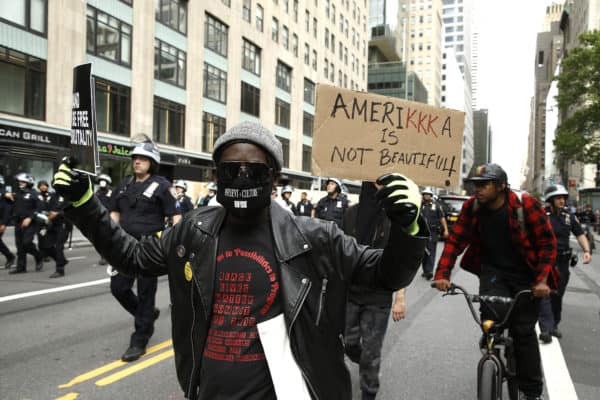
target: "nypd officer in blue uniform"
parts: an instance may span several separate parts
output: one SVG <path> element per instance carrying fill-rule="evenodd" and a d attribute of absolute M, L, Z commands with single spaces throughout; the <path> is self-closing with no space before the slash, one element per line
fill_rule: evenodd
<path fill-rule="evenodd" d="M 177 199 L 176 205 L 179 210 L 180 214 L 183 215 L 190 211 L 194 208 L 193 204 L 189 196 L 186 195 L 187 189 L 188 188 L 187 183 L 183 180 L 180 179 L 176 181 L 174 186 L 176 191 L 176 201 Z"/>
<path fill-rule="evenodd" d="M 54 193 L 48 191 L 49 186 L 48 182 L 44 180 L 40 180 L 38 184 L 39 198 L 42 212 L 36 214 L 36 220 L 39 226 L 38 237 L 38 244 L 40 252 L 43 257 L 50 257 L 54 259 L 56 264 L 56 269 L 54 273 L 50 275 L 50 278 L 58 278 L 64 276 L 64 270 L 65 266 L 68 262 L 65 257 L 64 252 L 64 245 L 67 237 L 64 225 L 65 221 L 62 210 L 65 202 L 62 197 Z"/>
<path fill-rule="evenodd" d="M 342 195 L 342 184 L 340 180 L 336 178 L 328 178 L 326 187 L 327 195 L 319 200 L 316 207 L 312 211 L 312 217 L 335 222 L 339 228 L 342 228 L 344 215 L 346 210 L 348 207 L 348 201 L 346 197 Z"/>
<path fill-rule="evenodd" d="M 155 234 L 164 229 L 166 218 L 172 217 L 175 225 L 181 218 L 175 204 L 176 200 L 170 192 L 170 182 L 163 177 L 155 175 L 158 171 L 160 160 L 160 153 L 155 144 L 148 140 L 135 146 L 132 152 L 134 175 L 123 178 L 115 191 L 115 196 L 111 211 L 111 218 L 118 223 L 125 231 L 139 240 L 143 236 Z M 129 347 L 122 356 L 122 360 L 127 362 L 136 360 L 145 353 L 146 346 L 154 330 L 154 322 L 160 312 L 155 306 L 155 296 L 157 288 L 157 277 L 137 276 L 137 296 L 132 290 L 135 278 L 119 274 L 111 275 L 111 291 L 113 295 L 128 312 L 135 317 L 135 330 L 131 337 Z"/>
<path fill-rule="evenodd" d="M 15 224 L 15 242 L 17 249 L 17 263 L 16 268 L 11 270 L 9 274 L 26 273 L 27 253 L 32 254 L 36 261 L 36 271 L 40 271 L 43 267 L 43 263 L 42 256 L 33 241 L 38 229 L 35 219 L 36 213 L 42 211 L 40 202 L 38 198 L 37 193 L 33 188 L 34 180 L 32 176 L 25 173 L 19 173 L 15 178 L 18 183 L 18 190 L 14 195 L 14 204 L 12 212 L 12 216 Z"/>
<path fill-rule="evenodd" d="M 590 246 L 584 231 L 575 215 L 571 213 L 566 205 L 568 192 L 563 185 L 550 185 L 544 192 L 544 200 L 548 203 L 545 209 L 550 221 L 557 240 L 557 256 L 554 267 L 560 271 L 557 294 L 542 300 L 540 307 L 540 340 L 545 343 L 550 343 L 553 336 L 561 338 L 562 334 L 558 327 L 561 320 L 562 306 L 562 301 L 570 275 L 569 267 L 573 251 L 570 246 L 569 239 L 571 233 L 573 233 L 583 251 L 583 263 L 588 264 L 591 260 Z"/>
<path fill-rule="evenodd" d="M 423 272 L 421 276 L 428 280 L 432 279 L 433 275 L 433 269 L 436 257 L 437 244 L 440 232 L 443 238 L 448 237 L 448 228 L 442 208 L 433 198 L 433 191 L 428 187 L 421 191 L 423 199 L 422 200 L 420 213 L 424 218 L 429 228 L 430 234 L 427 245 L 427 250 L 424 255 L 422 263 Z"/>
<path fill-rule="evenodd" d="M 6 197 L 7 195 L 4 177 L 0 174 L 0 252 L 6 257 L 6 261 L 5 268 L 8 269 L 15 265 L 16 257 L 5 244 L 2 238 L 7 226 L 9 225 L 11 213 L 11 204 Z"/>

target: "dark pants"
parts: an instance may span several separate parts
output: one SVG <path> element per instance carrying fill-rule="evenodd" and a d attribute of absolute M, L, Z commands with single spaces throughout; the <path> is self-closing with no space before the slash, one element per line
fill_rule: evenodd
<path fill-rule="evenodd" d="M 41 261 L 42 257 L 36 246 L 33 242 L 37 229 L 33 223 L 26 228 L 21 228 L 20 221 L 15 227 L 15 244 L 17 248 L 17 270 L 26 270 L 27 253 L 32 254 L 37 262 Z"/>
<path fill-rule="evenodd" d="M 381 350 L 390 314 L 391 305 L 360 305 L 348 300 L 347 304 L 346 321 L 345 352 L 352 361 L 359 364 L 360 385 L 363 395 L 362 399 L 374 399 L 379 388 L 379 372 L 381 361 Z"/>
<path fill-rule="evenodd" d="M 7 261 L 15 258 L 15 256 L 9 249 L 3 241 L 2 239 L 4 232 L 0 232 L 0 253 L 1 253 L 6 257 Z"/>
<path fill-rule="evenodd" d="M 542 299 L 540 307 L 539 324 L 540 322 L 540 331 L 547 333 L 551 333 L 556 328 L 557 328 L 561 320 L 562 308 L 562 302 L 570 276 L 569 263 L 571 258 L 564 256 L 559 256 L 556 261 L 555 268 L 558 268 L 560 274 L 558 282 L 558 286 L 557 293 L 547 298 Z"/>
<path fill-rule="evenodd" d="M 41 233 L 38 235 L 40 252 L 43 257 L 50 257 L 54 259 L 56 263 L 56 271 L 59 272 L 64 273 L 64 267 L 67 263 L 64 253 L 64 245 L 66 241 L 66 233 L 64 227 L 61 225 L 53 225 L 43 236 Z"/>
<path fill-rule="evenodd" d="M 432 274 L 434 269 L 434 265 L 436 257 L 438 238 L 437 228 L 431 228 L 431 234 L 427 242 L 426 247 L 427 251 L 425 253 L 422 261 L 422 265 L 423 273 Z"/>
<path fill-rule="evenodd" d="M 516 362 L 516 372 L 519 389 L 528 396 L 538 396 L 542 395 L 543 385 L 541 363 L 537 337 L 535 331 L 535 326 L 539 313 L 539 300 L 526 295 L 520 299 L 513 311 L 508 327 L 509 334 L 513 339 Z M 483 265 L 480 279 L 480 295 L 494 295 L 508 297 L 514 297 L 519 290 L 530 289 L 533 278 L 525 272 L 521 274 L 511 274 Z M 480 308 L 482 319 L 489 319 L 496 320 L 503 318 L 508 309 L 507 305 L 492 305 L 498 316 L 485 307 Z"/>
<path fill-rule="evenodd" d="M 131 337 L 130 344 L 132 346 L 145 347 L 154 331 L 154 319 L 155 297 L 157 289 L 157 277 L 137 277 L 137 295 L 133 293 L 132 289 L 135 279 L 119 273 L 111 278 L 111 293 L 128 312 L 134 316 L 135 322 L 135 330 Z"/>

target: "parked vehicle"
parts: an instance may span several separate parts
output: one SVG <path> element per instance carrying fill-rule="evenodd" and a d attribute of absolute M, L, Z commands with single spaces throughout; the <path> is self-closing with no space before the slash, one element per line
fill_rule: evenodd
<path fill-rule="evenodd" d="M 444 195 L 440 195 L 438 199 L 440 203 L 443 208 L 444 212 L 449 231 L 451 231 L 454 224 L 457 220 L 463 205 L 466 200 L 469 199 L 469 196 L 457 195 L 446 194 Z"/>

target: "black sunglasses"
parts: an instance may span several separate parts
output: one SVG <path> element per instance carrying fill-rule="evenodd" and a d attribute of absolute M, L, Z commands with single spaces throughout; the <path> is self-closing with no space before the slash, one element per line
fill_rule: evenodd
<path fill-rule="evenodd" d="M 266 182 L 271 176 L 272 169 L 267 164 L 258 162 L 223 161 L 217 164 L 217 172 L 220 179 L 228 180 L 232 180 L 243 174 L 248 178 L 253 179 L 259 182 Z"/>

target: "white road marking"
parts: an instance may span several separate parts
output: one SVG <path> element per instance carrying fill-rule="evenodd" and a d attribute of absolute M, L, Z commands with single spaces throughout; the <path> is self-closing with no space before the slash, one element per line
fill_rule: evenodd
<path fill-rule="evenodd" d="M 110 278 L 101 279 L 82 283 L 64 286 L 54 288 L 35 291 L 27 292 L 6 296 L 0 297 L 0 303 L 24 298 L 53 293 L 71 290 L 86 287 L 98 285 L 105 284 L 110 282 Z"/>
<path fill-rule="evenodd" d="M 67 258 L 69 261 L 76 260 L 86 259 L 88 257 L 84 256 L 78 256 L 74 257 L 69 257 Z"/>
<path fill-rule="evenodd" d="M 550 400 L 578 400 L 578 398 L 568 369 L 563 355 L 558 338 L 553 337 L 552 343 L 546 344 L 539 344 L 545 383 L 548 391 L 548 396 Z M 540 332 L 538 323 L 536 326 L 536 333 L 539 337 Z"/>

